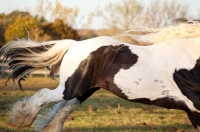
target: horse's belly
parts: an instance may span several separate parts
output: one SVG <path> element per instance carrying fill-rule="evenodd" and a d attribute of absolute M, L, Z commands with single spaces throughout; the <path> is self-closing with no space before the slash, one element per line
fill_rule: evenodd
<path fill-rule="evenodd" d="M 114 78 L 114 82 L 121 90 L 127 97 L 127 99 L 133 100 L 131 99 L 147 98 L 151 100 L 154 100 L 160 98 L 172 96 L 177 98 L 182 97 L 182 94 L 178 91 L 176 86 L 173 82 L 173 78 L 169 76 L 165 75 L 161 75 L 161 73 L 157 72 L 150 72 L 146 70 L 145 70 L 142 72 L 139 70 L 135 68 L 136 69 L 132 69 L 124 70 L 122 69 L 116 74 Z"/>

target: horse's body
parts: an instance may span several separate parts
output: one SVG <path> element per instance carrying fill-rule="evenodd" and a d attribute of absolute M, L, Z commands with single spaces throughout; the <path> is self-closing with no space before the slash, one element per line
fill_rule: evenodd
<path fill-rule="evenodd" d="M 13 107 L 12 113 L 9 119 L 8 124 L 13 126 L 22 127 L 31 125 L 35 119 L 40 109 L 51 102 L 59 102 L 49 114 L 49 117 L 45 116 L 41 116 L 36 120 L 35 127 L 35 131 L 61 131 L 64 122 L 70 113 L 97 90 L 103 88 L 110 91 L 116 95 L 130 101 L 156 105 L 166 108 L 183 110 L 187 113 L 190 120 L 195 128 L 200 131 L 200 67 L 199 59 L 200 55 L 200 35 L 189 37 L 179 33 L 180 37 L 174 35 L 174 38 L 161 41 L 151 41 L 145 35 L 144 40 L 155 44 L 148 46 L 140 46 L 128 44 L 117 40 L 111 37 L 99 37 L 82 41 L 63 40 L 61 41 L 51 41 L 42 43 L 38 43 L 28 40 L 23 40 L 14 41 L 4 46 L 0 52 L 6 58 L 10 58 L 9 67 L 13 72 L 8 75 L 8 79 L 15 79 L 19 82 L 29 73 L 42 67 L 52 66 L 52 75 L 56 70 L 60 63 L 60 84 L 55 90 L 42 89 L 30 98 L 23 101 L 18 101 Z M 157 37 L 153 33 L 149 36 Z"/>

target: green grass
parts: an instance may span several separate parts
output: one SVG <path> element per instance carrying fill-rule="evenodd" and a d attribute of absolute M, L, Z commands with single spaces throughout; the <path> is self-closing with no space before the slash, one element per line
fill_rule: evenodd
<path fill-rule="evenodd" d="M 168 110 L 160 107 L 144 105 L 136 103 L 129 102 L 117 97 L 110 93 L 104 90 L 100 90 L 93 95 L 74 111 L 66 121 L 64 125 L 64 132 L 70 131 L 71 132 L 195 132 L 190 122 L 187 117 L 186 113 L 181 111 L 175 110 Z M 53 88 L 57 86 L 58 82 L 52 81 L 50 79 L 36 78 L 29 79 L 23 83 L 25 89 L 25 93 L 19 90 L 12 91 L 12 85 L 3 88 L 3 80 L 0 81 L 0 132 L 33 132 L 33 127 L 28 128 L 21 130 L 17 130 L 6 125 L 6 122 L 9 116 L 9 109 L 10 105 L 26 96 L 29 96 L 37 92 L 38 88 L 48 87 Z M 53 106 L 51 104 L 49 107 Z"/>

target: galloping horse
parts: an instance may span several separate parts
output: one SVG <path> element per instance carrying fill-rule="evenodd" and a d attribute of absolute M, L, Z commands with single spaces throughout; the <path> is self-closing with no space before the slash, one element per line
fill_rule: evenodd
<path fill-rule="evenodd" d="M 11 79 L 21 87 L 20 81 L 25 79 L 27 75 L 35 70 L 45 67 L 50 67 L 51 75 L 53 77 L 57 70 L 60 69 L 60 82 L 57 88 L 51 90 L 47 88 L 42 89 L 32 96 L 21 101 L 17 101 L 12 108 L 11 114 L 8 120 L 8 124 L 12 126 L 21 127 L 30 126 L 35 120 L 35 130 L 45 132 L 55 132 L 62 131 L 63 125 L 69 114 L 96 91 L 102 88 L 107 90 L 120 97 L 129 101 L 159 106 L 170 109 L 177 109 L 185 111 L 195 129 L 200 132 L 200 43 L 200 23 L 184 23 L 175 25 L 160 29 L 139 29 L 131 30 L 120 36 L 129 36 L 133 43 L 139 43 L 148 44 L 148 46 L 140 46 L 126 43 L 114 37 L 103 36 L 81 41 L 67 40 L 62 40 L 43 42 L 40 43 L 29 40 L 18 40 L 10 42 L 0 49 L 0 53 L 3 58 L 5 64 L 9 57 L 9 64 L 8 69 L 13 71 L 7 74 L 7 82 Z M 57 102 L 48 116 L 41 116 L 36 119 L 39 110 L 52 102 Z M 137 35 L 130 32 L 140 32 L 142 35 Z"/>

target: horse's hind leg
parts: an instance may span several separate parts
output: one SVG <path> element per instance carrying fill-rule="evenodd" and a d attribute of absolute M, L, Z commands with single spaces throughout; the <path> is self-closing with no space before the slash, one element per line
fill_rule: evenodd
<path fill-rule="evenodd" d="M 197 131 L 198 132 L 200 132 L 200 113 L 196 112 L 186 111 L 189 118 L 192 124 Z"/>
<path fill-rule="evenodd" d="M 63 125 L 66 119 L 67 119 L 71 112 L 73 112 L 75 108 L 77 108 L 80 104 L 80 100 L 79 102 L 77 98 L 75 98 L 68 101 L 64 101 L 60 102 L 53 107 L 53 108 L 48 114 L 44 113 L 44 115 L 42 115 L 38 116 L 34 124 L 35 130 L 35 131 L 40 132 L 61 132 L 63 127 Z"/>
<path fill-rule="evenodd" d="M 8 124 L 9 126 L 20 127 L 24 127 L 29 126 L 32 124 L 36 117 L 40 109 L 45 106 L 51 102 L 56 102 L 64 100 L 62 97 L 63 97 L 63 92 L 64 88 L 60 86 L 53 90 L 50 90 L 46 88 L 40 90 L 35 94 L 32 97 L 24 99 L 23 101 L 18 101 L 13 105 L 10 116 L 8 120 Z"/>
<path fill-rule="evenodd" d="M 75 109 L 76 108 L 89 97 L 96 91 L 100 88 L 93 88 L 88 91 L 82 96 L 80 96 L 76 98 L 74 98 L 68 101 L 63 101 L 55 105 L 50 113 L 45 116 L 45 115 L 38 116 L 34 124 L 35 128 L 36 131 L 47 132 L 61 132 L 63 127 L 63 125 L 65 121 L 68 117 Z"/>

